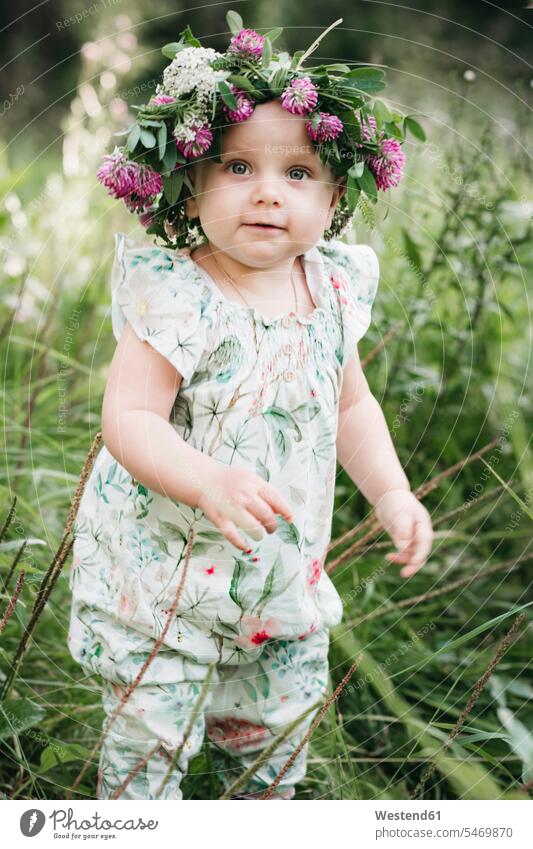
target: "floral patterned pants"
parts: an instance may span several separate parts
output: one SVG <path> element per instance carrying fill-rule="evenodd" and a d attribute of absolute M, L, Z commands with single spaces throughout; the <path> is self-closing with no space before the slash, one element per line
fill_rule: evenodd
<path fill-rule="evenodd" d="M 146 760 L 117 798 L 124 799 L 182 799 L 181 780 L 187 772 L 190 759 L 201 751 L 206 735 L 212 769 L 227 790 L 287 726 L 327 694 L 329 633 L 327 628 L 312 632 L 303 639 L 271 639 L 262 644 L 260 653 L 249 662 L 211 664 L 211 677 L 205 689 L 201 709 L 193 713 L 210 667 L 172 650 L 160 651 L 112 725 L 101 748 L 96 798 L 109 799 L 136 766 Z M 318 706 L 300 722 L 231 798 L 240 799 L 257 797 L 271 784 L 305 735 L 317 712 Z M 283 776 L 270 798 L 292 799 L 296 785 L 307 773 L 307 742 Z M 103 704 L 107 719 L 118 705 L 127 685 L 104 679 Z M 139 659 L 133 654 L 127 657 L 131 672 L 124 676 L 124 660 L 121 665 L 121 681 L 134 680 L 139 670 Z M 167 780 L 167 774 L 174 755 L 181 746 L 181 751 Z"/>

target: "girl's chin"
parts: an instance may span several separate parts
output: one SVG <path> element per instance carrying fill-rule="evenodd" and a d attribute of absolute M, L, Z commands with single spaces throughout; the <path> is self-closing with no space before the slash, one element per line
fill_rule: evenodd
<path fill-rule="evenodd" d="M 242 236 L 236 238 L 226 249 L 228 253 L 239 253 L 244 257 L 245 255 L 249 257 L 267 255 L 280 255 L 280 249 L 285 252 L 287 245 L 286 240 L 276 237 L 272 237 L 264 239 L 247 238 Z"/>
<path fill-rule="evenodd" d="M 236 261 L 246 265 L 252 266 L 267 262 L 273 263 L 281 262 L 291 256 L 296 256 L 306 250 L 306 245 L 287 238 L 286 232 L 281 236 L 273 236 L 262 238 L 258 238 L 249 234 L 248 238 L 240 231 L 228 239 L 221 238 L 212 244 L 212 250 L 226 253 Z"/>

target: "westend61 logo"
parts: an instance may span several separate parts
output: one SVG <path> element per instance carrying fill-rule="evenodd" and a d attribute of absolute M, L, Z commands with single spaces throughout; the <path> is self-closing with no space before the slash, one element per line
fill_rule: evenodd
<path fill-rule="evenodd" d="M 113 820 L 102 818 L 96 811 L 91 818 L 75 819 L 73 815 L 73 808 L 67 810 L 61 809 L 54 810 L 48 817 L 53 823 L 54 838 L 80 839 L 89 837 L 98 837 L 105 840 L 115 838 L 116 834 L 109 832 L 118 831 L 155 830 L 158 826 L 158 820 L 150 820 L 146 822 L 140 817 Z M 45 814 L 40 809 L 29 809 L 22 814 L 20 821 L 20 828 L 23 835 L 30 838 L 40 833 L 46 822 Z M 77 832 L 95 831 L 104 833 L 99 834 L 82 834 Z"/>

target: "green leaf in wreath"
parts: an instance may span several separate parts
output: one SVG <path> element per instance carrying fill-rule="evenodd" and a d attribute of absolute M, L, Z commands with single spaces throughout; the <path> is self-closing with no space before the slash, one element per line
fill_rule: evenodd
<path fill-rule="evenodd" d="M 304 54 L 306 52 L 303 50 L 299 50 L 294 53 L 293 56 L 291 63 L 291 69 L 292 69 L 296 68 L 300 60 Z"/>
<path fill-rule="evenodd" d="M 347 174 L 355 178 L 362 176 L 364 169 L 365 162 L 363 158 L 359 159 L 349 168 Z"/>
<path fill-rule="evenodd" d="M 203 46 L 199 40 L 194 36 L 191 29 L 188 24 L 180 34 L 180 38 L 182 42 L 186 45 L 193 47 L 201 47 Z"/>
<path fill-rule="evenodd" d="M 167 125 L 163 122 L 158 131 L 158 145 L 159 159 L 163 160 L 165 155 L 167 139 Z"/>
<path fill-rule="evenodd" d="M 174 59 L 177 53 L 183 48 L 183 43 L 173 42 L 165 45 L 161 48 L 161 52 L 163 56 L 170 59 Z"/>
<path fill-rule="evenodd" d="M 243 27 L 243 21 L 241 17 L 237 12 L 233 10 L 229 10 L 226 15 L 226 20 L 229 28 L 233 35 L 236 35 Z"/>
<path fill-rule="evenodd" d="M 425 132 L 423 128 L 416 120 L 409 116 L 404 117 L 404 124 L 405 128 L 411 132 L 416 138 L 423 142 L 426 141 L 426 136 Z"/>
<path fill-rule="evenodd" d="M 170 173 L 174 168 L 176 164 L 177 160 L 178 150 L 174 139 L 170 138 L 167 142 L 163 158 L 162 160 L 165 171 Z"/>
<path fill-rule="evenodd" d="M 380 99 L 376 98 L 374 102 L 373 113 L 376 123 L 378 129 L 382 129 L 381 128 L 385 122 L 392 122 L 392 114 L 390 110 L 386 104 Z"/>
<path fill-rule="evenodd" d="M 376 94 L 385 88 L 385 81 L 384 83 L 385 72 L 378 68 L 355 68 L 344 76 L 340 85 L 340 89 L 349 88 L 353 88 L 359 91 L 363 91 L 367 94 Z"/>
<path fill-rule="evenodd" d="M 352 212 L 356 209 L 359 199 L 361 191 L 360 187 L 356 179 L 348 172 L 346 198 L 350 212 Z"/>
<path fill-rule="evenodd" d="M 280 68 L 274 75 L 271 82 L 271 90 L 276 93 L 281 93 L 285 87 L 288 72 L 286 68 Z"/>
<path fill-rule="evenodd" d="M 265 36 L 265 40 L 263 45 L 262 56 L 262 67 L 268 67 L 272 59 L 272 44 L 269 38 Z"/>
<path fill-rule="evenodd" d="M 337 71 L 342 74 L 349 73 L 351 69 L 350 70 L 350 66 L 340 63 L 336 63 L 325 66 L 328 72 Z"/>
<path fill-rule="evenodd" d="M 265 34 L 265 38 L 266 37 L 271 41 L 269 42 L 274 42 L 282 33 L 284 28 L 280 27 L 276 27 Z"/>
<path fill-rule="evenodd" d="M 374 175 L 373 174 L 368 167 L 366 167 L 361 177 L 357 181 L 360 188 L 368 197 L 372 203 L 377 203 L 377 187 Z"/>
<path fill-rule="evenodd" d="M 218 88 L 221 94 L 221 96 L 225 104 L 232 110 L 238 110 L 238 104 L 236 99 L 229 86 L 224 79 L 218 82 Z"/>
<path fill-rule="evenodd" d="M 133 152 L 140 138 L 141 134 L 141 130 L 140 126 L 136 123 L 131 130 L 128 136 L 126 144 L 127 149 L 131 152 Z"/>
<path fill-rule="evenodd" d="M 230 74 L 227 78 L 227 82 L 233 84 L 239 88 L 246 91 L 255 92 L 255 87 L 253 83 L 246 77 L 242 75 L 236 74 Z"/>
<path fill-rule="evenodd" d="M 163 175 L 163 186 L 164 194 L 170 205 L 172 205 L 176 203 L 180 195 L 182 188 L 184 177 L 183 169 L 181 169 L 176 172 L 173 172 L 168 176 Z"/>
<path fill-rule="evenodd" d="M 141 129 L 140 139 L 143 145 L 147 148 L 153 148 L 156 143 L 156 138 L 154 134 L 148 130 L 144 129 Z"/>
<path fill-rule="evenodd" d="M 405 139 L 404 125 L 399 125 L 395 122 L 385 123 L 384 128 L 386 133 L 388 137 L 392 137 L 397 139 L 402 143 Z"/>

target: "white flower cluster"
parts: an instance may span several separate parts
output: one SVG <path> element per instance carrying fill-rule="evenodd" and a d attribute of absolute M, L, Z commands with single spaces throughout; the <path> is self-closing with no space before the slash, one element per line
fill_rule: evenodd
<path fill-rule="evenodd" d="M 191 249 L 199 245 L 205 240 L 198 226 L 189 223 L 187 226 L 187 240 Z"/>
<path fill-rule="evenodd" d="M 196 130 L 207 122 L 205 114 L 190 108 L 184 110 L 180 117 L 180 122 L 176 124 L 173 133 L 174 137 L 180 140 L 184 143 L 194 141 L 196 137 Z"/>
<path fill-rule="evenodd" d="M 163 72 L 163 84 L 160 92 L 176 97 L 194 90 L 199 104 L 204 105 L 212 98 L 216 88 L 216 83 L 228 75 L 224 70 L 213 70 L 208 62 L 223 55 L 211 48 L 191 47 L 181 50 Z"/>

